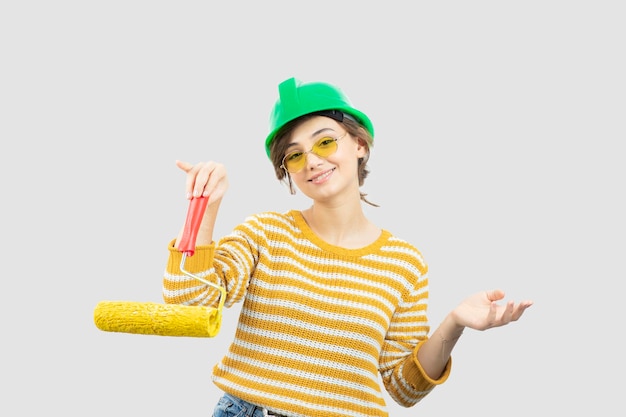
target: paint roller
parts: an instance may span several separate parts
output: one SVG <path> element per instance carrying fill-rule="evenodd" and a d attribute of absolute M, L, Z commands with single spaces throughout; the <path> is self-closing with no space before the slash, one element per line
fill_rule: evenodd
<path fill-rule="evenodd" d="M 226 296 L 225 288 L 187 271 L 184 266 L 186 259 L 194 254 L 197 234 L 208 201 L 208 197 L 191 198 L 183 233 L 177 249 L 183 254 L 179 269 L 186 275 L 202 282 L 220 291 L 218 307 L 196 306 L 130 301 L 99 301 L 94 310 L 94 321 L 97 328 L 104 331 L 149 335 L 189 337 L 213 337 L 217 335 L 221 326 L 223 308 Z"/>

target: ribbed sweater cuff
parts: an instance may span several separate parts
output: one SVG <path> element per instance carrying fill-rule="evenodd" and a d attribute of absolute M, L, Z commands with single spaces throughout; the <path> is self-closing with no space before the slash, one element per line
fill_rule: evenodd
<path fill-rule="evenodd" d="M 406 362 L 403 368 L 403 377 L 417 390 L 424 391 L 431 388 L 435 385 L 439 385 L 445 382 L 450 375 L 452 362 L 452 358 L 449 359 L 441 376 L 437 379 L 431 379 L 423 369 L 417 358 L 417 353 L 425 341 L 425 340 L 418 343 L 418 344 L 415 348 L 411 357 L 412 360 Z"/>
<path fill-rule="evenodd" d="M 199 246 L 196 247 L 192 256 L 187 256 L 185 260 L 184 269 L 192 273 L 196 273 L 205 271 L 211 267 L 213 261 L 215 246 L 213 242 L 209 245 Z M 173 273 L 180 273 L 180 265 L 184 254 L 174 247 L 175 239 L 168 244 L 169 255 L 167 267 L 168 272 Z"/>

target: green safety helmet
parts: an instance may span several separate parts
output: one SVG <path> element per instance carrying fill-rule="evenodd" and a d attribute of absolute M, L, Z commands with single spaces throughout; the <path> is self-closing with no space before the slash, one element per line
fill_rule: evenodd
<path fill-rule="evenodd" d="M 277 132 L 287 123 L 297 118 L 307 114 L 328 110 L 338 110 L 351 116 L 368 131 L 373 139 L 374 133 L 372 122 L 365 114 L 353 107 L 347 96 L 338 88 L 330 84 L 321 82 L 312 82 L 304 83 L 293 77 L 280 83 L 278 87 L 280 96 L 276 102 L 270 117 L 270 132 L 265 141 L 266 154 L 270 157 L 270 146 Z"/>

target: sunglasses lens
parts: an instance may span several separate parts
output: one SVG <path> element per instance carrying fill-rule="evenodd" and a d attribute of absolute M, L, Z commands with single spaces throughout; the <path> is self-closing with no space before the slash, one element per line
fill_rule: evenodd
<path fill-rule="evenodd" d="M 336 151 L 338 147 L 337 143 L 335 139 L 328 137 L 326 137 L 319 140 L 313 147 L 312 152 L 321 157 L 327 157 L 331 155 Z"/>
<path fill-rule="evenodd" d="M 284 159 L 284 163 L 288 171 L 293 173 L 297 172 L 303 168 L 305 164 L 306 159 L 305 158 L 305 152 L 297 151 L 287 154 Z"/>
<path fill-rule="evenodd" d="M 325 158 L 333 154 L 338 148 L 337 142 L 334 138 L 328 137 L 324 137 L 314 144 L 314 145 L 310 152 L 320 157 Z M 286 155 L 284 159 L 284 164 L 288 171 L 292 173 L 299 172 L 306 164 L 306 154 L 309 152 L 295 151 Z"/>

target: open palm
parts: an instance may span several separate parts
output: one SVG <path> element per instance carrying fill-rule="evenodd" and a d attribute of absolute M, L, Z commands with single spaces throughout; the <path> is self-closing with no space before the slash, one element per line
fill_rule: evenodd
<path fill-rule="evenodd" d="M 532 305 L 532 301 L 526 300 L 517 304 L 513 301 L 509 301 L 502 305 L 497 303 L 504 298 L 505 294 L 502 290 L 497 289 L 490 291 L 483 291 L 472 295 L 465 299 L 456 307 L 452 313 L 457 324 L 477 330 L 486 330 L 490 328 L 502 326 L 518 320 L 522 315 L 526 309 Z"/>

